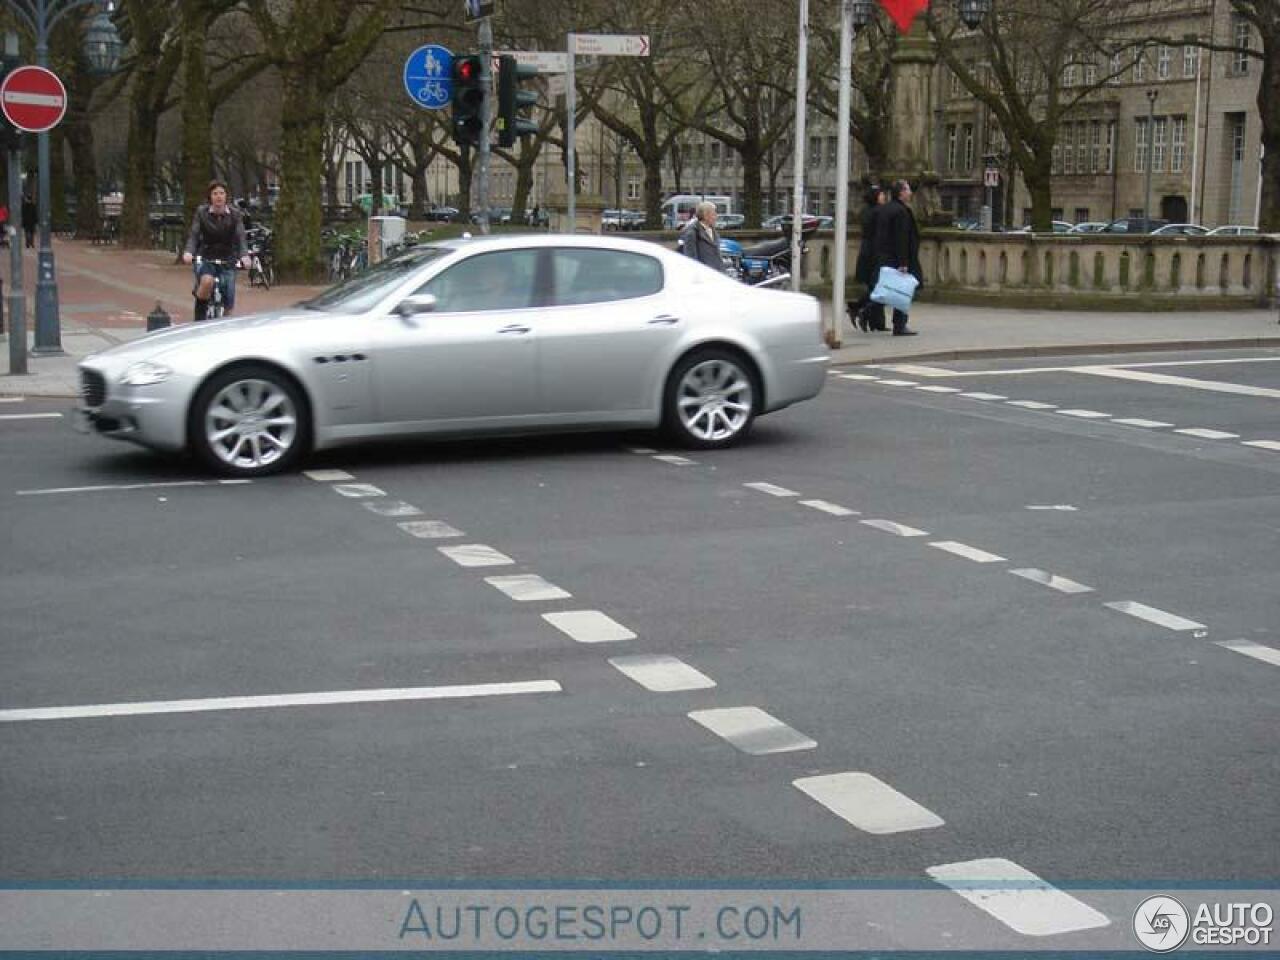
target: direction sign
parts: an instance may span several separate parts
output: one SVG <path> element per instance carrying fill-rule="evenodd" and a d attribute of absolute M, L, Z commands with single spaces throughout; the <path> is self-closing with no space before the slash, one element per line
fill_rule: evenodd
<path fill-rule="evenodd" d="M 568 72 L 568 53 L 561 51 L 511 51 L 503 50 L 494 52 L 495 57 L 505 55 L 513 56 L 520 65 L 531 67 L 539 74 L 554 74 Z"/>
<path fill-rule="evenodd" d="M 647 57 L 650 53 L 650 44 L 648 35 L 582 34 L 570 34 L 570 53 L 580 55 L 591 55 Z"/>
<path fill-rule="evenodd" d="M 452 98 L 452 75 L 453 53 L 447 48 L 433 43 L 416 49 L 406 60 L 403 73 L 404 88 L 412 100 L 425 109 L 438 110 L 449 106 Z"/>
<path fill-rule="evenodd" d="M 464 11 L 465 19 L 468 23 L 490 17 L 494 14 L 495 0 L 464 0 Z"/>
<path fill-rule="evenodd" d="M 0 87 L 0 106 L 5 116 L 13 126 L 22 131 L 37 133 L 49 130 L 58 124 L 65 114 L 67 106 L 67 93 L 60 79 L 50 70 L 37 66 L 23 66 L 9 73 Z"/>

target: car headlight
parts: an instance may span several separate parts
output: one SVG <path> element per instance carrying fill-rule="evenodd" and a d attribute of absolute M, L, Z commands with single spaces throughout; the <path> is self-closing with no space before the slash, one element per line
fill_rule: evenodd
<path fill-rule="evenodd" d="M 118 380 L 121 384 L 133 386 L 143 386 L 161 383 L 169 379 L 173 372 L 171 369 L 161 364 L 148 361 L 133 363 Z"/>

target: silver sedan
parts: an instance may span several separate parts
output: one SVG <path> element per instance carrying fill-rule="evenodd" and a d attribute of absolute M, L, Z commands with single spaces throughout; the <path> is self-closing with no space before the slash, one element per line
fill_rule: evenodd
<path fill-rule="evenodd" d="M 288 310 L 172 328 L 87 358 L 80 364 L 81 400 L 76 416 L 81 429 L 167 451 L 190 450 L 218 473 L 246 477 L 289 469 L 310 451 L 376 437 L 663 427 L 681 444 L 696 448 L 724 447 L 744 438 L 755 417 L 815 396 L 822 389 L 828 363 L 817 300 L 805 295 L 750 288 L 674 252 L 643 241 L 546 234 L 462 239 L 418 247 Z"/>

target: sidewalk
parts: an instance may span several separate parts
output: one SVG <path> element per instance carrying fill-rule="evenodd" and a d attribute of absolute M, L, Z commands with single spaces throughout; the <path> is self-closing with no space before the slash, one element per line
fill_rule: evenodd
<path fill-rule="evenodd" d="M 832 353 L 835 365 L 971 357 L 1051 355 L 1177 349 L 1280 347 L 1280 317 L 1272 310 L 1165 313 L 1109 313 L 1006 309 L 924 303 L 914 309 L 910 325 L 920 332 L 917 337 L 895 338 L 885 333 L 869 334 L 851 328 L 842 316 L 841 347 Z M 146 316 L 159 302 L 176 322 L 189 322 L 191 306 L 191 270 L 160 251 L 125 251 L 113 246 L 92 246 L 83 241 L 56 240 L 55 247 L 64 356 L 28 357 L 28 375 L 8 375 L 8 336 L 0 338 L 0 395 L 73 398 L 78 390 L 76 363 L 84 356 L 146 334 Z M 250 288 L 243 274 L 237 278 L 237 314 L 285 307 L 324 288 L 305 286 Z M 34 327 L 35 250 L 25 251 L 26 320 L 29 340 Z M 0 251 L 0 264 L 7 264 L 8 250 Z"/>

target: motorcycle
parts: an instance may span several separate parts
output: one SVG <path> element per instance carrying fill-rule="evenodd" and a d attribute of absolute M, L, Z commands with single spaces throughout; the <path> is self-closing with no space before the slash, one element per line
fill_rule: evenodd
<path fill-rule="evenodd" d="M 745 247 L 736 240 L 720 239 L 721 256 L 727 273 L 751 286 L 777 286 L 789 281 L 792 271 L 790 221 L 789 217 L 783 220 L 783 233 L 781 237 L 761 241 Z M 807 240 L 818 230 L 818 218 L 805 216 L 801 224 L 801 255 L 808 253 Z"/>

